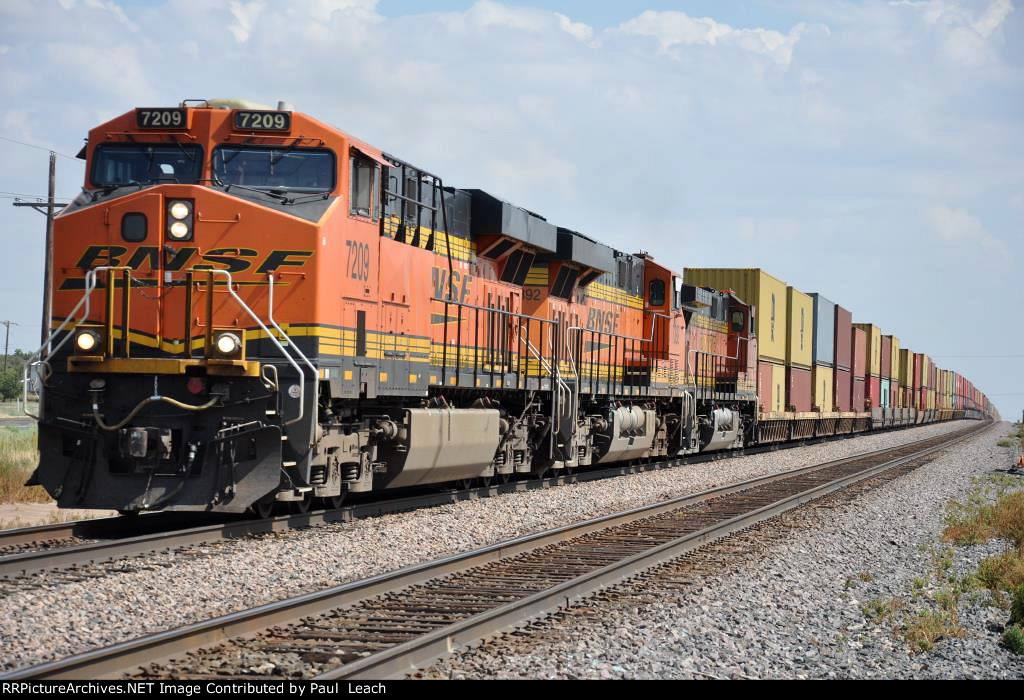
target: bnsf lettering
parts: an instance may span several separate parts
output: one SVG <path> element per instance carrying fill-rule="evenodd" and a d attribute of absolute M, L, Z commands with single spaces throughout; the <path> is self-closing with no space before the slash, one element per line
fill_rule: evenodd
<path fill-rule="evenodd" d="M 432 272 L 432 279 L 435 292 L 435 298 L 466 303 L 471 293 L 471 284 L 473 277 L 469 275 L 463 274 L 456 270 L 451 271 L 451 289 L 448 283 L 448 269 L 433 267 Z"/>
<path fill-rule="evenodd" d="M 349 276 L 353 279 L 361 281 L 369 281 L 371 264 L 370 259 L 370 248 L 368 244 L 350 240 L 346 240 L 346 244 L 348 248 L 348 257 L 347 268 Z"/>
<path fill-rule="evenodd" d="M 129 253 L 129 249 L 121 246 L 89 246 L 75 265 L 83 270 L 104 266 L 122 266 L 137 270 L 162 270 L 174 272 L 185 269 L 195 260 L 197 269 L 224 269 L 234 274 L 249 270 L 253 264 L 253 258 L 259 257 L 259 252 L 253 249 L 225 248 L 210 249 L 200 254 L 200 248 L 186 247 L 165 250 L 152 246 L 142 246 L 134 249 Z M 302 267 L 313 251 L 277 250 L 270 252 L 255 271 L 262 274 L 289 266 Z M 162 253 L 164 257 L 162 268 L 159 261 Z"/>
<path fill-rule="evenodd" d="M 613 333 L 617 330 L 620 313 L 612 311 L 604 311 L 592 308 L 589 311 L 587 322 L 587 329 L 594 331 L 606 333 Z"/>

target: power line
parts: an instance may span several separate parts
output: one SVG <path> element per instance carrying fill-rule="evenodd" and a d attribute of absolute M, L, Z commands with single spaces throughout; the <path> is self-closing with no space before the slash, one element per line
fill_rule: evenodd
<path fill-rule="evenodd" d="M 4 136 L 0 136 L 0 140 L 6 141 L 20 145 L 44 151 L 51 152 L 68 159 L 76 161 L 80 161 L 80 159 L 70 155 L 57 151 L 53 149 L 21 141 Z"/>

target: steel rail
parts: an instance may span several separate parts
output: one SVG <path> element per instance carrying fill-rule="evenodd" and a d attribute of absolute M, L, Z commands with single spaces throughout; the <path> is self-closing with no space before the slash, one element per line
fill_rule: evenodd
<path fill-rule="evenodd" d="M 895 452 L 926 442 L 929 446 L 791 496 L 769 506 L 730 519 L 567 582 L 465 620 L 324 674 L 324 679 L 398 676 L 489 634 L 513 627 L 525 620 L 560 607 L 573 600 L 706 543 L 871 476 L 947 448 L 992 427 L 988 421 L 979 426 L 901 446 L 866 453 L 762 477 L 525 536 L 451 556 L 231 614 L 0 675 L 0 679 L 71 679 L 113 677 L 148 664 L 166 661 L 198 648 L 213 645 L 353 604 L 561 542 L 775 482 Z"/>
<path fill-rule="evenodd" d="M 661 470 L 743 456 L 747 456 L 861 437 L 863 432 L 810 438 L 790 443 L 779 443 L 637 463 L 626 463 L 599 469 L 462 489 L 446 489 L 420 495 L 392 497 L 342 506 L 338 509 L 316 510 L 303 514 L 280 515 L 263 519 L 225 520 L 220 516 L 214 523 L 189 526 L 189 520 L 207 520 L 215 516 L 199 513 L 190 518 L 184 513 L 163 512 L 136 516 L 119 516 L 0 531 L 0 549 L 75 538 L 98 541 L 0 555 L 0 578 L 97 563 L 135 555 L 250 536 L 268 534 L 458 503 L 492 496 L 519 493 Z M 891 430 L 905 429 L 916 426 L 902 426 Z M 141 528 L 146 532 L 131 535 Z"/>

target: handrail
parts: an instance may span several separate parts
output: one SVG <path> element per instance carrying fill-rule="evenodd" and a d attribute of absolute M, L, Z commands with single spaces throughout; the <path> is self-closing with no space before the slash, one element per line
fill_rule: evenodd
<path fill-rule="evenodd" d="M 269 271 L 268 276 L 269 283 L 268 286 L 268 319 L 273 327 L 287 340 L 289 345 L 299 356 L 311 371 L 317 398 L 316 402 L 318 405 L 319 399 L 319 390 L 318 371 L 298 346 L 278 324 L 273 315 L 274 273 Z M 310 446 L 314 437 L 314 431 L 311 431 L 310 438 Z M 300 372 L 301 381 L 304 383 L 304 372 Z M 290 422 L 284 425 L 290 425 Z"/>
<path fill-rule="evenodd" d="M 285 427 L 297 422 L 304 418 L 304 396 L 305 392 L 304 381 L 305 376 L 303 371 L 290 354 L 258 316 L 234 290 L 232 276 L 230 271 L 221 269 L 206 269 L 202 271 L 210 274 L 212 279 L 213 274 L 223 274 L 227 280 L 227 291 L 258 325 L 294 369 L 300 378 L 299 386 L 300 390 L 299 400 L 299 413 L 294 419 L 284 422 Z M 294 344 L 287 335 L 281 332 L 294 348 Z M 207 321 L 212 324 L 212 318 Z M 212 294 L 212 288 L 208 291 Z"/>
<path fill-rule="evenodd" d="M 85 289 L 82 297 L 72 310 L 57 328 L 51 331 L 43 343 L 24 365 L 22 381 L 23 387 L 23 411 L 27 416 L 39 421 L 39 415 L 31 413 L 28 409 L 28 397 L 29 375 L 39 365 L 46 362 L 40 359 L 42 352 L 48 348 L 54 337 L 65 329 L 84 304 L 85 307 L 81 317 L 73 325 L 81 324 L 87 320 L 91 309 L 91 294 L 96 286 L 97 273 L 104 271 L 111 271 L 128 269 L 122 266 L 100 266 L 87 271 L 85 277 Z M 54 347 L 50 348 L 47 357 L 51 356 L 62 348 L 71 338 L 73 334 L 69 333 Z M 41 381 L 38 392 L 41 406 L 43 386 Z"/>

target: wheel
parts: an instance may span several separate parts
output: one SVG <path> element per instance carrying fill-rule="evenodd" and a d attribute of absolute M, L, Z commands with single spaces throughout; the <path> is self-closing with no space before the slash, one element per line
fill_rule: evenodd
<path fill-rule="evenodd" d="M 473 479 L 461 479 L 456 482 L 457 490 L 468 490 L 473 488 Z"/>
<path fill-rule="evenodd" d="M 266 519 L 272 516 L 275 504 L 275 499 L 272 495 L 254 503 L 249 507 L 249 511 L 256 517 L 260 519 Z"/>
<path fill-rule="evenodd" d="M 499 484 L 506 484 L 510 482 L 514 476 L 514 472 L 513 472 L 503 474 L 501 473 L 496 473 L 495 476 Z"/>
<path fill-rule="evenodd" d="M 490 486 L 492 482 L 493 477 L 480 477 L 478 480 L 480 486 L 485 488 Z"/>
<path fill-rule="evenodd" d="M 306 492 L 301 500 L 288 502 L 290 513 L 299 515 L 307 513 L 310 509 L 312 505 L 313 499 L 311 492 Z"/>

